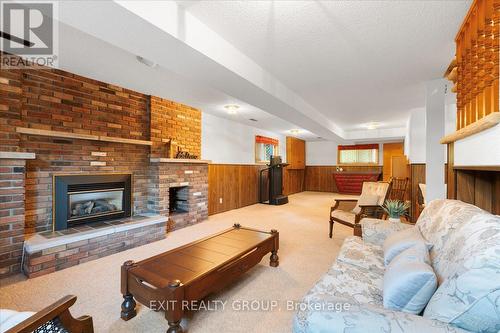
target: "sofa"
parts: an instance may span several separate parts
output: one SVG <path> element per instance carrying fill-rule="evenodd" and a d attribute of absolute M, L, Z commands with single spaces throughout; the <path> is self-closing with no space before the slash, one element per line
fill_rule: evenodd
<path fill-rule="evenodd" d="M 361 220 L 362 238 L 354 236 L 345 239 L 338 256 L 331 268 L 313 287 L 299 304 L 293 322 L 293 333 L 332 332 L 356 333 L 377 332 L 391 333 L 408 332 L 428 333 L 439 332 L 500 332 L 500 218 L 472 205 L 454 200 L 435 200 L 427 205 L 415 225 L 372 219 Z M 382 245 L 387 236 L 407 228 L 417 228 L 426 242 L 432 246 L 429 255 L 431 265 L 437 279 L 437 288 L 424 310 L 419 315 L 383 308 L 384 253 Z"/>

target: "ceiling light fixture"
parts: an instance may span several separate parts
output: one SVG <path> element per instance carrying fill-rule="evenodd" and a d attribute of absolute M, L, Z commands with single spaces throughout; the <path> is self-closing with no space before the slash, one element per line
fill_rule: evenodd
<path fill-rule="evenodd" d="M 236 104 L 227 104 L 229 105 L 225 105 L 224 107 L 230 115 L 231 114 L 236 114 L 238 109 L 240 108 L 240 106 Z"/>
<path fill-rule="evenodd" d="M 153 68 L 157 66 L 157 65 L 154 61 L 146 59 L 146 58 L 140 56 L 136 56 L 136 59 L 141 63 L 149 67 Z"/>
<path fill-rule="evenodd" d="M 365 127 L 369 130 L 372 130 L 377 129 L 380 125 L 381 124 L 374 122 L 370 122 L 372 123 L 368 123 Z"/>
<path fill-rule="evenodd" d="M 296 135 L 300 133 L 300 130 L 298 129 L 292 129 L 291 128 L 290 133 Z"/>

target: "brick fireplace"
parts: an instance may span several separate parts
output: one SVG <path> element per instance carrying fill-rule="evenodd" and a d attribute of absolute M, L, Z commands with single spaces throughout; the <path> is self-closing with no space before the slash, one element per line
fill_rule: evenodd
<path fill-rule="evenodd" d="M 33 256 L 23 258 L 29 276 L 41 275 L 165 237 L 165 232 L 203 221 L 208 215 L 208 161 L 166 159 L 166 141 L 175 140 L 181 149 L 193 155 L 200 156 L 201 136 L 201 111 L 185 105 L 55 69 L 0 70 L 0 277 L 20 272 L 23 248 L 33 248 Z M 66 229 L 55 228 L 53 202 L 53 178 L 60 175 L 92 176 L 96 175 L 127 174 L 131 176 L 130 193 L 130 218 L 127 214 L 117 217 L 117 224 L 97 219 L 91 222 L 102 223 L 89 230 L 75 224 Z M 188 212 L 169 212 L 169 187 L 187 187 L 185 206 Z M 118 205 L 117 187 L 100 202 L 100 210 Z M 53 248 L 44 248 L 43 238 L 50 239 L 44 243 L 60 244 Z M 78 234 L 81 243 L 71 241 L 70 235 Z M 104 236 L 89 237 L 97 233 L 112 230 Z M 78 206 L 81 215 L 91 207 Z M 94 202 L 102 197 L 94 196 Z"/>

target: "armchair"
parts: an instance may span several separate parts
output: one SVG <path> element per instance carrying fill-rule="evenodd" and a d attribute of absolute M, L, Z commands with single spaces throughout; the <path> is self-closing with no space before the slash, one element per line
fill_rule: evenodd
<path fill-rule="evenodd" d="M 5 331 L 5 333 L 27 333 L 31 332 L 42 333 L 54 332 L 69 333 L 94 333 L 92 317 L 88 316 L 82 316 L 78 318 L 74 318 L 68 309 L 76 302 L 77 296 L 67 295 L 56 302 L 36 313 L 19 313 L 9 310 L 0 310 L 7 315 L 1 316 L 8 321 L 10 319 L 13 324 L 17 322 L 18 324 Z M 26 319 L 20 322 L 11 318 L 16 316 Z M 5 328 L 9 324 L 0 322 L 0 326 Z"/>
<path fill-rule="evenodd" d="M 332 206 L 330 211 L 329 232 L 329 237 L 332 238 L 333 234 L 333 224 L 336 222 L 353 228 L 353 232 L 355 236 L 361 236 L 361 229 L 360 222 L 363 218 L 368 217 L 381 218 L 384 212 L 382 207 L 389 193 L 390 193 L 391 183 L 387 182 L 365 182 L 363 185 L 362 192 L 359 199 L 337 199 L 334 206 Z"/>

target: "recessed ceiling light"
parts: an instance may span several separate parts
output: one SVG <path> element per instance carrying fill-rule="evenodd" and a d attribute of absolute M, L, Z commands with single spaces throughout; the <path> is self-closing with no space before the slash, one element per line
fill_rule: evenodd
<path fill-rule="evenodd" d="M 255 119 L 253 119 L 255 118 L 251 118 L 248 120 L 255 122 L 259 121 Z"/>
<path fill-rule="evenodd" d="M 298 129 L 292 129 L 291 128 L 290 133 L 296 135 L 300 133 L 300 130 Z"/>
<path fill-rule="evenodd" d="M 376 122 L 372 122 L 367 124 L 366 123 L 365 127 L 370 130 L 372 130 L 377 129 L 380 125 L 380 124 Z"/>
<path fill-rule="evenodd" d="M 156 67 L 157 64 L 153 61 L 142 57 L 140 56 L 136 56 L 136 59 L 141 63 L 147 66 L 152 68 Z"/>
<path fill-rule="evenodd" d="M 228 112 L 230 114 L 236 114 L 238 109 L 240 108 L 240 106 L 236 104 L 227 104 L 229 105 L 225 105 L 224 107 Z"/>

